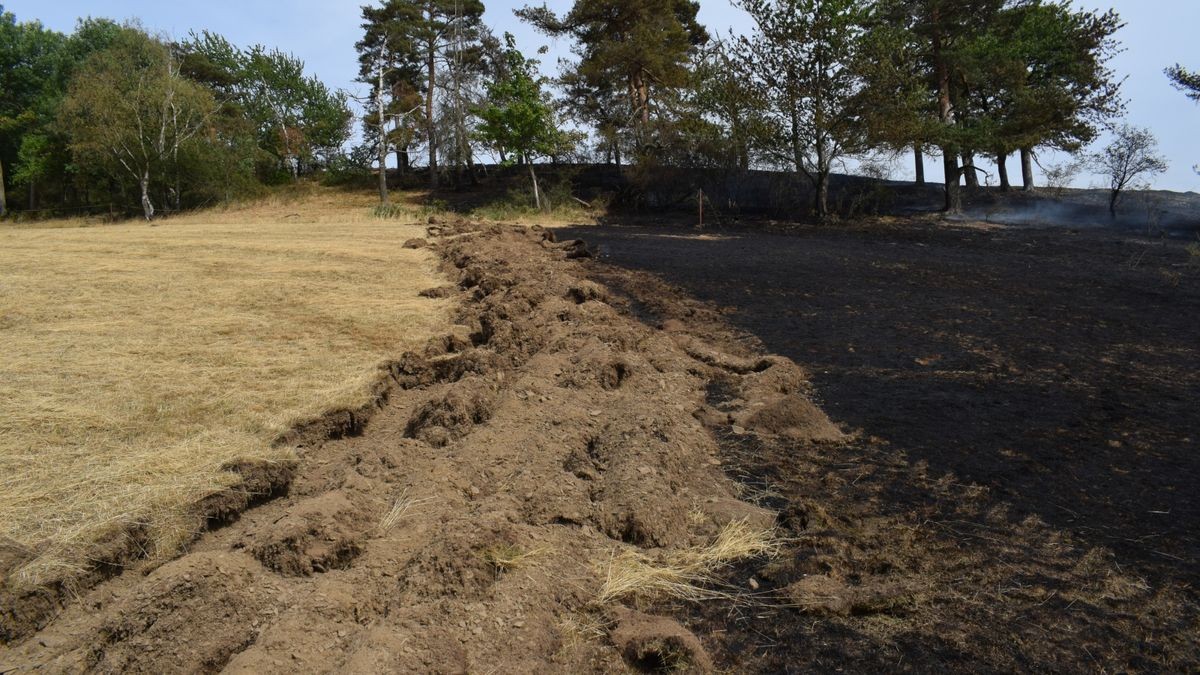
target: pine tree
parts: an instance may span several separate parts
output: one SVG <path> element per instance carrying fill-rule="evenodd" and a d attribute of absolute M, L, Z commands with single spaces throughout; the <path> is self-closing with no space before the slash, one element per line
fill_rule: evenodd
<path fill-rule="evenodd" d="M 760 91 L 771 121 L 769 134 L 758 142 L 763 151 L 784 150 L 780 159 L 810 182 L 814 193 L 813 211 L 818 218 L 827 218 L 829 181 L 835 161 L 861 148 L 863 135 L 858 116 L 856 100 L 862 81 L 853 69 L 866 21 L 865 4 L 859 0 L 742 0 L 739 4 L 755 21 L 755 32 L 739 41 L 741 60 L 749 81 Z"/>
<path fill-rule="evenodd" d="M 1194 101 L 1200 102 L 1200 72 L 1188 70 L 1180 65 L 1176 64 L 1165 71 L 1174 86 Z"/>
<path fill-rule="evenodd" d="M 708 34 L 696 20 L 699 4 L 693 0 L 577 0 L 570 11 L 560 18 L 546 7 L 525 7 L 516 14 L 550 36 L 572 38 L 575 42 L 574 51 L 579 60 L 567 80 L 577 93 L 584 91 L 596 102 L 615 99 L 622 101 L 624 121 L 617 116 L 613 122 L 620 131 L 632 125 L 635 146 L 640 154 L 649 147 L 652 122 L 656 115 L 657 92 L 687 85 L 689 59 L 695 48 L 707 42 Z"/>

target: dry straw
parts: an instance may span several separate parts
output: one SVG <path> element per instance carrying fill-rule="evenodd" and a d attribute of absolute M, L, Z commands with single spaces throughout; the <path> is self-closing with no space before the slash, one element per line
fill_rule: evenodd
<path fill-rule="evenodd" d="M 417 297 L 420 290 L 437 284 L 431 253 L 402 249 L 404 240 L 422 234 L 418 227 L 371 218 L 369 200 L 327 190 L 166 221 L 157 227 L 135 224 L 81 228 L 0 228 L 0 409 L 0 539 L 34 554 L 8 581 L 34 586 L 84 569 L 97 544 L 137 528 L 151 532 L 150 555 L 170 552 L 191 535 L 196 523 L 185 516 L 189 504 L 236 481 L 220 467 L 234 459 L 285 460 L 291 451 L 273 446 L 271 441 L 298 422 L 336 409 L 364 405 L 380 364 L 424 340 L 445 323 L 445 304 Z"/>
<path fill-rule="evenodd" d="M 730 597 L 730 593 L 720 588 L 718 577 L 720 572 L 737 561 L 759 556 L 775 556 L 783 544 L 773 529 L 758 529 L 743 521 L 735 521 L 726 525 L 709 545 L 669 551 L 655 558 L 637 551 L 628 550 L 613 556 L 609 563 L 605 581 L 600 592 L 600 602 L 606 602 L 628 598 L 654 599 L 671 598 L 696 601 Z"/>

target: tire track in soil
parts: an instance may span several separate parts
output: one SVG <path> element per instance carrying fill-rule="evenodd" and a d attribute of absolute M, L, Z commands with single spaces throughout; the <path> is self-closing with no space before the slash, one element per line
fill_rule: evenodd
<path fill-rule="evenodd" d="M 470 224 L 434 222 L 429 229 L 462 302 L 457 329 L 393 364 L 388 385 L 368 423 L 361 414 L 326 440 L 302 443 L 285 493 L 236 515 L 230 507 L 225 525 L 201 535 L 181 557 L 158 567 L 132 567 L 84 593 L 41 630 L 0 650 L 0 670 L 56 672 L 288 672 L 297 671 L 403 672 L 608 672 L 667 663 L 708 670 L 704 642 L 675 619 L 596 602 L 606 562 L 620 549 L 660 550 L 704 544 L 727 523 L 746 520 L 766 528 L 776 521 L 776 512 L 738 498 L 741 488 L 722 471 L 718 442 L 702 421 L 736 424 L 740 434 L 803 443 L 838 443 L 842 433 L 809 401 L 806 373 L 788 359 L 762 356 L 733 340 L 690 332 L 681 324 L 655 329 L 635 320 L 605 286 L 583 279 L 578 261 L 591 254 L 581 242 L 558 243 L 540 228 Z M 716 379 L 735 397 L 717 410 L 705 402 Z M 495 551 L 520 551 L 521 564 L 497 565 Z"/>

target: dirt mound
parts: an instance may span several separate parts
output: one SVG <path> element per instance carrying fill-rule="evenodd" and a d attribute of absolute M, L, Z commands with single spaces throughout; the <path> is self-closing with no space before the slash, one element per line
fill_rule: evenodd
<path fill-rule="evenodd" d="M 622 653 L 630 664 L 639 670 L 651 672 L 694 672 L 703 673 L 712 671 L 712 663 L 697 637 L 673 619 L 649 615 L 629 610 L 618 610 L 617 615 L 617 625 L 611 635 L 614 644 Z"/>
<path fill-rule="evenodd" d="M 297 442 L 301 462 L 284 470 L 286 489 L 267 481 L 272 500 L 221 517 L 222 526 L 201 536 L 184 556 L 146 576 L 133 569 L 99 585 L 37 634 L 0 651 L 0 668 L 37 667 L 46 670 L 279 672 L 301 670 L 460 672 L 473 670 L 598 672 L 634 668 L 712 669 L 701 639 L 673 619 L 640 614 L 599 601 L 607 567 L 622 552 L 692 550 L 710 543 L 731 523 L 773 528 L 775 512 L 738 498 L 742 491 L 722 470 L 719 444 L 703 421 L 710 390 L 716 380 L 737 391 L 739 403 L 722 412 L 749 430 L 810 440 L 833 440 L 839 433 L 807 399 L 802 371 L 786 360 L 758 356 L 679 331 L 663 331 L 637 321 L 606 286 L 584 278 L 576 260 L 593 254 L 582 241 L 559 242 L 541 228 L 478 225 L 439 218 L 428 230 L 452 280 L 462 303 L 454 330 L 390 364 L 375 414 L 352 413 L 327 423 L 329 440 Z"/>

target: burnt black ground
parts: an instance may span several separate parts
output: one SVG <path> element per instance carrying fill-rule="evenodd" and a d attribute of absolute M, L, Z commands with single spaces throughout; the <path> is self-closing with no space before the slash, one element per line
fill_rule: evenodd
<path fill-rule="evenodd" d="M 1184 244 L 1101 230 L 982 228 L 918 220 L 857 226 L 804 227 L 779 234 L 748 230 L 698 230 L 680 226 L 572 228 L 559 233 L 598 245 L 603 262 L 652 273 L 698 298 L 726 308 L 728 321 L 759 339 L 768 348 L 810 368 L 821 404 L 835 421 L 882 440 L 914 462 L 927 462 L 931 474 L 952 473 L 959 481 L 987 486 L 992 499 L 1075 534 L 1086 544 L 1111 548 L 1123 569 L 1152 582 L 1170 581 L 1194 588 L 1200 577 L 1200 261 Z"/>

